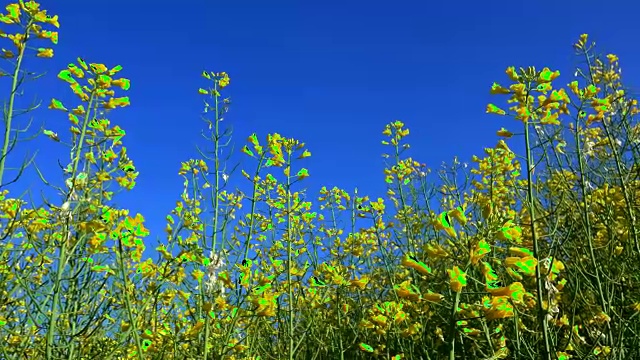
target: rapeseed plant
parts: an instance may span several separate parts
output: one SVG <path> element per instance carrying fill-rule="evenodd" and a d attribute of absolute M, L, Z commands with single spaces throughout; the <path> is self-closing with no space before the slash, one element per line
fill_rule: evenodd
<path fill-rule="evenodd" d="M 226 72 L 202 72 L 209 87 L 196 90 L 204 100 L 206 136 L 210 147 L 200 158 L 185 160 L 178 170 L 184 186 L 166 222 L 166 237 L 157 247 L 158 259 L 141 259 L 148 233 L 143 216 L 115 206 L 116 189 L 133 190 L 138 174 L 123 142 L 125 131 L 107 118 L 109 111 L 131 105 L 128 97 L 115 94 L 130 89 L 130 80 L 115 76 L 124 69 L 78 60 L 57 74 L 79 100 L 74 106 L 52 98 L 49 108 L 67 114 L 70 135 L 43 131 L 52 142 L 69 148 L 69 164 L 63 164 L 61 187 L 42 177 L 43 182 L 60 192 L 64 200 L 38 207 L 0 191 L 0 278 L 6 286 L 0 292 L 0 350 L 3 358 L 200 359 L 383 359 L 634 358 L 639 356 L 640 252 L 637 223 L 640 182 L 637 178 L 640 134 L 637 103 L 622 87 L 619 60 L 616 55 L 596 56 L 586 34 L 573 46 L 586 63 L 565 88 L 558 87 L 559 70 L 507 67 L 508 85 L 492 84 L 490 93 L 508 97 L 508 106 L 489 104 L 486 112 L 517 119 L 522 130 L 499 127 L 497 143 L 466 163 L 455 160 L 434 173 L 424 164 L 407 155 L 409 131 L 401 121 L 393 121 L 383 129 L 386 165 L 383 175 L 387 198 L 372 199 L 355 191 L 322 188 L 317 199 L 318 209 L 298 183 L 312 175 L 298 163 L 312 155 L 302 142 L 276 134 L 252 135 L 240 150 L 254 162 L 253 170 L 241 170 L 242 178 L 250 183 L 250 194 L 228 188 L 236 167 L 227 164 L 220 151 L 230 143 L 231 131 L 221 127 L 232 101 L 222 95 L 232 80 Z M 57 32 L 42 29 L 42 25 L 59 26 L 57 16 L 49 16 L 34 0 L 9 4 L 0 21 L 22 31 L 1 33 L 15 48 L 1 52 L 4 58 L 16 60 L 9 103 L 13 104 L 17 76 L 27 55 L 26 39 L 58 41 Z M 511 149 L 518 138 L 526 144 L 524 158 Z M 2 182 L 9 147 L 4 146 L 0 166 L 0 187 Z M 39 47 L 35 57 L 52 57 L 53 50 Z M 12 129 L 12 104 L 5 116 L 5 128 Z M 338 228 L 338 218 L 352 219 L 345 228 Z"/>

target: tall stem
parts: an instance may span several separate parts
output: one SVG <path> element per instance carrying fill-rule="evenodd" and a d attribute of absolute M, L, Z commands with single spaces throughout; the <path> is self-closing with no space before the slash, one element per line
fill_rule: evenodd
<path fill-rule="evenodd" d="M 26 48 L 26 44 L 22 43 L 17 59 L 16 67 L 15 67 L 13 75 L 11 90 L 7 112 L 6 112 L 4 140 L 3 142 L 2 151 L 0 155 L 0 190 L 3 185 L 3 178 L 5 170 L 6 162 L 10 150 L 9 148 L 11 131 L 12 127 L 13 113 L 18 84 L 18 77 L 23 59 L 24 59 L 24 53 Z M 32 22 L 30 20 L 26 27 L 27 29 L 24 35 L 25 40 L 27 39 Z"/>
<path fill-rule="evenodd" d="M 529 128 L 528 119 L 524 122 L 526 154 L 527 178 L 527 194 L 528 208 L 530 216 L 530 229 L 532 234 L 533 250 L 534 258 L 538 261 L 535 270 L 537 293 L 537 305 L 538 319 L 542 332 L 544 345 L 543 352 L 543 359 L 551 360 L 551 352 L 549 335 L 548 330 L 547 317 L 543 307 L 543 281 L 540 269 L 541 264 L 540 257 L 540 251 L 536 231 L 536 220 L 535 213 L 533 187 L 532 183 L 533 179 L 533 162 L 529 136 Z"/>

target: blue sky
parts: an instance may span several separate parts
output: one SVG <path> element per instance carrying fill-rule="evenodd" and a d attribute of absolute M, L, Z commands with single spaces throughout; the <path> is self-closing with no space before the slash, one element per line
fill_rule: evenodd
<path fill-rule="evenodd" d="M 619 54 L 627 85 L 637 86 L 640 58 L 634 35 L 640 33 L 640 24 L 635 17 L 640 9 L 640 4 L 592 1 L 480 2 L 368 1 L 189 1 L 184 8 L 173 2 L 112 0 L 108 2 L 68 0 L 42 1 L 42 7 L 60 16 L 60 42 L 51 61 L 32 58 L 26 64 L 28 69 L 49 71 L 36 85 L 28 84 L 26 101 L 38 96 L 46 105 L 51 97 L 71 99 L 67 86 L 55 78 L 56 73 L 79 56 L 87 61 L 123 66 L 122 76 L 131 78 L 131 107 L 114 111 L 110 119 L 128 131 L 124 142 L 140 173 L 137 188 L 117 200 L 119 205 L 144 214 L 151 232 L 149 247 L 155 247 L 155 238 L 163 236 L 164 219 L 181 193 L 182 179 L 176 174 L 181 162 L 198 156 L 195 145 L 200 143 L 202 99 L 196 89 L 207 84 L 200 76 L 201 70 L 226 71 L 232 79 L 225 93 L 234 102 L 224 123 L 233 124 L 237 150 L 254 131 L 262 139 L 272 131 L 304 141 L 313 156 L 301 163 L 312 175 L 300 185 L 315 199 L 320 186 L 337 186 L 352 192 L 355 187 L 374 198 L 384 197 L 382 129 L 386 123 L 398 119 L 410 127 L 411 156 L 433 169 L 457 155 L 462 162 L 498 141 L 494 132 L 503 126 L 515 131 L 516 121 L 484 114 L 486 103 L 494 101 L 488 92 L 493 81 L 506 83 L 506 66 L 546 66 L 562 71 L 558 84 L 569 83 L 576 62 L 571 45 L 582 32 L 590 33 L 602 52 Z M 39 148 L 38 163 L 54 183 L 63 184 L 56 164 L 58 159 L 65 163 L 63 147 L 46 139 L 23 144 L 23 150 Z M 68 123 L 64 114 L 38 109 L 34 120 L 64 135 Z M 30 187 L 36 197 L 41 186 L 31 171 L 17 188 Z M 239 174 L 230 180 L 232 186 L 245 186 L 246 181 Z M 240 167 L 249 171 L 256 165 L 246 159 Z"/>

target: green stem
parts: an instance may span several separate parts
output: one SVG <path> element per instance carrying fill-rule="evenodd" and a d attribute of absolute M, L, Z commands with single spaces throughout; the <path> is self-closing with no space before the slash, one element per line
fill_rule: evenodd
<path fill-rule="evenodd" d="M 138 360 L 142 360 L 142 349 L 140 345 L 140 340 L 137 327 L 136 320 L 133 315 L 131 304 L 127 287 L 127 277 L 124 270 L 125 265 L 124 263 L 122 242 L 121 239 L 118 239 L 118 245 L 119 255 L 118 253 L 120 271 L 123 283 L 123 289 L 125 306 L 132 331 L 137 351 L 137 356 Z"/>
<path fill-rule="evenodd" d="M 9 148 L 12 122 L 13 118 L 13 113 L 18 85 L 18 77 L 23 59 L 24 59 L 24 53 L 26 48 L 26 44 L 22 42 L 22 46 L 19 50 L 16 66 L 14 70 L 8 108 L 6 114 L 6 118 L 4 140 L 2 148 L 2 152 L 0 155 L 0 188 L 2 188 L 7 156 L 9 152 Z M 32 24 L 31 19 L 26 26 L 26 30 L 24 34 L 24 38 L 27 39 L 29 34 L 29 30 Z"/>
<path fill-rule="evenodd" d="M 453 306 L 451 312 L 450 326 L 449 335 L 450 342 L 449 353 L 449 360 L 455 360 L 455 339 L 457 324 L 457 310 L 459 305 L 460 299 L 461 291 L 457 291 L 456 294 Z"/>
<path fill-rule="evenodd" d="M 528 121 L 524 121 L 527 175 L 527 197 L 530 216 L 530 229 L 532 234 L 533 250 L 534 257 L 537 261 L 535 270 L 537 293 L 537 303 L 538 321 L 542 329 L 543 340 L 544 344 L 543 353 L 543 359 L 551 360 L 551 351 L 548 327 L 546 314 L 543 309 L 543 290 L 542 277 L 540 269 L 540 252 L 536 230 L 536 223 L 535 210 L 533 202 L 533 187 L 532 183 L 533 179 L 533 163 L 529 134 L 529 126 Z"/>
<path fill-rule="evenodd" d="M 71 230 L 69 225 L 64 230 L 65 237 L 62 241 L 60 252 L 53 289 L 53 297 L 51 311 L 47 333 L 46 346 L 46 353 L 47 359 L 51 359 L 52 355 L 56 324 L 58 317 L 58 309 L 60 302 L 60 286 L 62 279 L 62 273 L 67 261 L 67 241 L 66 236 Z M 83 128 L 78 143 L 76 144 L 77 148 L 75 153 L 72 174 L 72 186 L 68 194 L 69 198 L 74 191 L 76 174 L 80 158 L 80 154 L 83 144 L 89 122 L 89 117 L 92 111 L 87 111 L 83 120 Z M 88 109 L 91 109 L 94 101 L 94 95 L 93 92 L 89 100 Z"/>
<path fill-rule="evenodd" d="M 293 293 L 291 279 L 292 250 L 291 211 L 291 196 L 290 192 L 291 186 L 290 177 L 287 176 L 287 229 L 288 234 L 287 245 L 287 270 L 288 300 L 289 304 L 288 309 L 288 329 L 289 351 L 289 360 L 294 360 L 294 339 L 293 335 L 294 331 L 293 318 Z M 291 151 L 289 151 L 288 156 L 289 161 L 291 158 Z M 286 166 L 291 169 L 290 160 Z"/>
<path fill-rule="evenodd" d="M 47 333 L 46 346 L 45 344 L 46 352 L 46 359 L 53 359 L 53 346 L 57 320 L 58 316 L 58 308 L 60 301 L 60 286 L 62 279 L 63 267 L 65 266 L 66 260 L 67 242 L 65 237 L 62 242 L 60 250 L 60 254 L 56 270 L 56 277 L 54 281 L 53 292 L 53 298 Z"/>
<path fill-rule="evenodd" d="M 216 251 L 218 228 L 219 200 L 218 193 L 219 195 L 219 166 L 220 168 L 219 159 L 219 99 L 217 87 L 218 82 L 214 81 L 214 86 L 215 114 L 215 136 L 213 137 L 214 141 L 214 161 L 215 183 L 213 191 L 212 189 L 214 206 L 213 229 L 211 251 L 214 252 Z M 210 333 L 210 318 L 207 312 L 205 315 L 205 322 L 204 345 L 202 359 L 207 360 L 208 356 L 208 345 Z M 201 284 L 201 292 L 204 298 L 204 290 Z M 205 244 L 204 243 L 206 249 L 206 242 Z"/>
<path fill-rule="evenodd" d="M 599 267 L 595 255 L 595 251 L 593 243 L 593 236 L 591 230 L 592 227 L 589 215 L 589 207 L 587 203 L 586 185 L 585 171 L 580 140 L 577 135 L 580 128 L 576 122 L 576 143 L 580 176 L 580 187 L 583 199 L 582 204 L 582 213 L 585 224 L 585 228 L 590 261 L 593 268 L 596 284 L 598 291 L 600 305 L 605 313 L 609 312 L 606 299 L 605 299 Z M 611 340 L 611 332 L 609 337 L 607 341 Z M 609 326 L 608 328 L 609 332 L 611 330 Z"/>

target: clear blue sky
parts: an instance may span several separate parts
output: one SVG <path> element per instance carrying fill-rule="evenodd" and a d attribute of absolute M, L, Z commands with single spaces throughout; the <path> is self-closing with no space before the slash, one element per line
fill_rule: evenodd
<path fill-rule="evenodd" d="M 307 188 L 314 203 L 320 186 L 337 186 L 352 192 L 355 187 L 374 198 L 384 195 L 381 132 L 385 124 L 398 118 L 410 128 L 411 156 L 434 169 L 457 154 L 462 162 L 496 142 L 495 131 L 501 127 L 516 130 L 517 121 L 484 114 L 486 104 L 493 100 L 488 91 L 493 81 L 506 82 L 504 71 L 507 66 L 545 66 L 561 70 L 560 84 L 569 83 L 576 60 L 571 45 L 585 31 L 600 45 L 600 51 L 619 54 L 627 85 L 638 86 L 640 55 L 637 45 L 639 4 L 629 1 L 465 1 L 461 2 L 389 1 L 190 1 L 112 0 L 108 1 L 42 0 L 42 7 L 60 16 L 60 40 L 52 60 L 30 59 L 28 69 L 50 71 L 36 86 L 28 85 L 26 101 L 36 95 L 47 104 L 51 96 L 71 100 L 67 86 L 55 78 L 57 71 L 80 56 L 87 61 L 123 66 L 122 76 L 131 78 L 131 107 L 114 111 L 110 119 L 128 131 L 124 141 L 140 173 L 138 187 L 118 200 L 119 205 L 144 214 L 151 232 L 149 247 L 155 247 L 156 236 L 163 237 L 164 218 L 180 195 L 182 179 L 176 174 L 181 162 L 198 155 L 194 145 L 200 141 L 202 98 L 196 90 L 207 83 L 200 76 L 202 69 L 229 72 L 232 83 L 224 95 L 232 97 L 233 104 L 225 122 L 233 124 L 237 150 L 254 131 L 262 139 L 272 131 L 304 141 L 313 155 L 302 163 L 312 176 L 300 185 Z M 62 146 L 44 139 L 23 145 L 27 149 L 40 148 L 38 162 L 54 183 L 63 184 L 56 157 L 66 164 Z M 36 112 L 36 122 L 67 136 L 68 122 L 63 114 L 46 110 Z M 22 185 L 37 191 L 41 187 L 30 171 Z M 246 180 L 236 175 L 230 185 L 245 186 Z M 251 170 L 256 164 L 245 160 L 240 167 Z"/>

